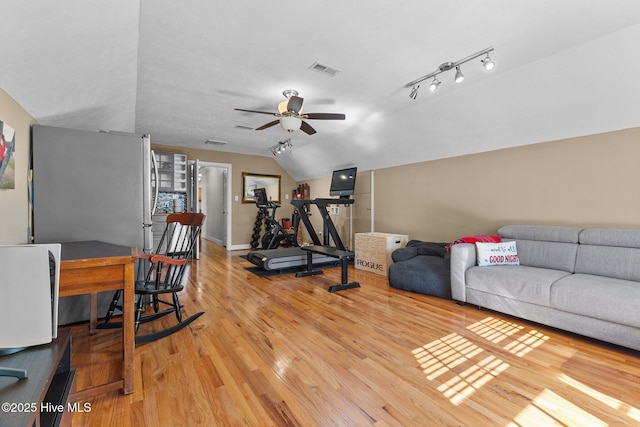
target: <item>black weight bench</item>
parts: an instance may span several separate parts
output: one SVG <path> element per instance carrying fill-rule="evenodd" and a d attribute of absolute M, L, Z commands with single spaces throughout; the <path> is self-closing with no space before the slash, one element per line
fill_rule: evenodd
<path fill-rule="evenodd" d="M 354 252 L 343 250 L 330 246 L 312 245 L 314 246 L 304 246 L 299 249 L 307 250 L 307 267 L 306 271 L 296 273 L 296 277 L 303 277 L 312 275 L 323 274 L 322 269 L 313 269 L 313 253 L 316 253 L 335 258 L 337 258 L 341 261 L 342 275 L 342 283 L 337 285 L 330 286 L 328 290 L 331 293 L 347 289 L 360 287 L 359 282 L 348 282 L 348 270 L 349 260 L 354 257 Z"/>

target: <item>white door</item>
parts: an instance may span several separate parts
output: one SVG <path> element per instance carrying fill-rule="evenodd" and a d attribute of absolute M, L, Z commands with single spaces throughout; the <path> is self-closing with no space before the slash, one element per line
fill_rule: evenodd
<path fill-rule="evenodd" d="M 225 167 L 223 173 L 223 193 L 224 197 L 222 199 L 222 221 L 224 225 L 222 228 L 223 232 L 222 239 L 225 243 L 225 247 L 229 245 L 229 237 L 228 235 L 229 231 L 227 226 L 226 226 L 229 222 L 229 207 L 228 205 L 230 202 L 229 198 L 226 195 L 230 194 L 229 177 L 229 168 Z"/>
<path fill-rule="evenodd" d="M 232 164 L 208 162 L 204 161 L 199 163 L 202 177 L 201 183 L 202 187 L 202 200 L 201 209 L 207 216 L 207 221 L 208 225 L 203 236 L 209 240 L 222 245 L 231 251 L 231 239 L 232 235 L 231 222 L 232 215 L 231 194 L 231 190 Z"/>

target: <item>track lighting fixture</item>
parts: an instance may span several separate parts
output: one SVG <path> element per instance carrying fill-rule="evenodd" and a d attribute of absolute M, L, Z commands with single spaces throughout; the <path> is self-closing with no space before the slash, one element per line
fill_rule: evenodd
<path fill-rule="evenodd" d="M 274 156 L 276 156 L 288 150 L 292 149 L 291 139 L 286 139 L 288 140 L 281 141 L 277 144 L 270 148 L 270 150 Z"/>
<path fill-rule="evenodd" d="M 418 85 L 413 85 L 409 96 L 410 98 L 415 100 L 416 99 L 418 94 L 418 90 L 420 86 Z"/>
<path fill-rule="evenodd" d="M 475 53 L 467 57 L 455 62 L 446 62 L 441 64 L 436 71 L 435 71 L 417 79 L 407 84 L 406 87 L 411 87 L 410 98 L 415 99 L 417 98 L 417 91 L 421 82 L 432 78 L 434 78 L 429 87 L 432 92 L 436 91 L 441 82 L 435 77 L 438 75 L 446 71 L 456 69 L 455 80 L 458 84 L 464 80 L 464 76 L 461 70 L 460 66 L 465 63 L 484 55 L 486 56 L 481 62 L 485 70 L 488 71 L 492 70 L 495 66 L 495 62 L 490 57 L 488 53 L 494 51 L 493 47 L 490 47 Z"/>

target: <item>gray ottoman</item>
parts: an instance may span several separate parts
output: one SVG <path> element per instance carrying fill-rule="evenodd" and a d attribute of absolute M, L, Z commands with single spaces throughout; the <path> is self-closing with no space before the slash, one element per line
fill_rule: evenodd
<path fill-rule="evenodd" d="M 425 242 L 413 240 L 404 248 L 398 249 L 392 253 L 393 264 L 389 266 L 389 284 L 394 288 L 451 299 L 451 294 L 449 260 L 449 254 L 445 248 L 448 243 Z"/>

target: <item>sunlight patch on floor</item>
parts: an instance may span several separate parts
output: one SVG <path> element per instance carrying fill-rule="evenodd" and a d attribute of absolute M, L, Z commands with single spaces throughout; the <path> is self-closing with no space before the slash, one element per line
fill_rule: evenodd
<path fill-rule="evenodd" d="M 453 405 L 459 405 L 476 391 L 511 366 L 494 355 L 487 355 L 481 346 L 456 333 L 452 333 L 416 349 L 412 352 L 429 381 L 442 381 L 437 388 Z M 546 387 L 525 407 L 515 416 L 508 426 L 534 425 L 538 426 L 553 425 L 608 426 L 606 422 L 589 412 L 590 406 L 580 407 Z M 467 329 L 482 338 L 492 343 L 501 345 L 503 349 L 519 357 L 523 357 L 549 340 L 548 336 L 534 329 L 528 330 L 523 326 L 504 320 L 488 317 L 471 325 Z M 621 416 L 628 416 L 630 422 L 640 422 L 640 409 L 602 393 L 564 374 L 559 374 L 558 379 L 569 387 L 573 387 L 598 402 L 620 411 Z"/>
<path fill-rule="evenodd" d="M 608 424 L 580 407 L 572 403 L 550 390 L 545 389 L 522 411 L 514 417 L 513 422 L 508 426 L 537 425 L 548 425 L 591 426 L 595 427 L 604 426 L 608 426 Z"/>
<path fill-rule="evenodd" d="M 550 338 L 539 331 L 531 330 L 520 337 L 516 340 L 506 345 L 504 348 L 519 357 L 522 357 L 534 349 L 542 344 Z"/>
<path fill-rule="evenodd" d="M 437 389 L 454 404 L 459 405 L 463 400 L 509 367 L 507 363 L 493 355 L 484 357 L 480 354 L 485 351 L 478 345 L 455 333 L 453 333 L 413 350 L 414 355 L 428 380 L 432 381 L 439 379 L 444 382 Z M 499 344 L 508 339 L 510 340 L 503 344 L 503 348 L 521 358 L 550 338 L 537 330 L 524 331 L 524 327 L 509 321 L 488 317 L 471 325 L 467 329 L 490 342 Z M 449 379 L 444 376 L 454 374 Z"/>
<path fill-rule="evenodd" d="M 601 403 L 606 405 L 612 408 L 620 410 L 632 419 L 640 424 L 640 409 L 598 391 L 587 385 L 564 374 L 561 374 L 558 379 L 568 385 L 578 390 Z"/>
<path fill-rule="evenodd" d="M 481 357 L 483 349 L 459 335 L 454 333 L 432 342 L 414 350 L 413 353 L 428 379 L 432 381 L 447 375 L 454 374 L 437 387 L 439 391 L 455 405 L 459 405 L 466 398 L 509 367 L 507 363 L 492 355 Z M 452 372 L 455 368 L 465 364 L 471 365 L 460 372 Z"/>
<path fill-rule="evenodd" d="M 524 327 L 507 321 L 490 317 L 488 317 L 467 327 L 467 329 L 475 333 L 481 337 L 493 343 L 499 343 L 505 339 L 521 331 Z"/>
<path fill-rule="evenodd" d="M 524 327 L 508 321 L 490 317 L 488 317 L 467 327 L 467 329 L 475 333 L 493 343 L 497 344 L 514 335 L 523 332 Z M 537 330 L 532 330 L 527 332 L 505 345 L 503 348 L 520 357 L 522 357 L 535 348 L 542 344 L 550 338 Z"/>

